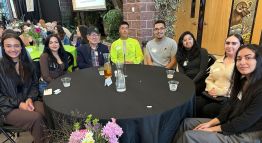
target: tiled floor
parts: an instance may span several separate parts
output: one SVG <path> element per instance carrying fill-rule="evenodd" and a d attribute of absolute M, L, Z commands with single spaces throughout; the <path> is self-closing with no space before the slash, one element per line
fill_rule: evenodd
<path fill-rule="evenodd" d="M 29 132 L 21 132 L 19 137 L 15 139 L 16 143 L 32 143 L 33 140 L 32 137 Z M 0 134 L 0 143 L 1 143 L 6 139 L 4 135 L 2 134 Z M 5 143 L 9 143 L 11 142 L 7 142 Z"/>

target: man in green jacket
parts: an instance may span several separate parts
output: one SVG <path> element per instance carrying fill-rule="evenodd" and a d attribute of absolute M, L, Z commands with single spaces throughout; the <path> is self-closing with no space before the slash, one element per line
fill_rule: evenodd
<path fill-rule="evenodd" d="M 129 24 L 126 22 L 124 21 L 120 23 L 119 30 L 120 38 L 112 43 L 110 50 L 111 61 L 114 63 L 118 63 L 133 64 L 140 64 L 143 59 L 143 55 L 142 50 L 138 41 L 138 40 L 128 37 Z"/>

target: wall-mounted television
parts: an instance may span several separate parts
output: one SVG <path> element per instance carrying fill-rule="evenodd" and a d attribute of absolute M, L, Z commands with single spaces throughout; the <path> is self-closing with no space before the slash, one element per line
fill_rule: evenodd
<path fill-rule="evenodd" d="M 105 10 L 106 8 L 106 1 L 104 0 L 72 0 L 73 8 L 74 11 L 86 11 L 101 10 Z"/>

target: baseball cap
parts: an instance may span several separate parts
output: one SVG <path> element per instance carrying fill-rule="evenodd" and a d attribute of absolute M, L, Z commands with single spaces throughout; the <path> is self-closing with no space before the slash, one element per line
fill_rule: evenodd
<path fill-rule="evenodd" d="M 87 34 L 90 35 L 92 33 L 100 34 L 100 33 L 97 27 L 92 26 L 88 28 L 88 30 Z"/>

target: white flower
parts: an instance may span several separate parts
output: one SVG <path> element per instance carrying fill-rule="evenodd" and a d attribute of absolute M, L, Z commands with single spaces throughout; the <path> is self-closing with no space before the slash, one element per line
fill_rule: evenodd
<path fill-rule="evenodd" d="M 82 143 L 95 143 L 95 140 L 93 138 L 93 133 L 90 131 L 88 131 L 85 136 L 85 137 L 82 141 Z"/>

